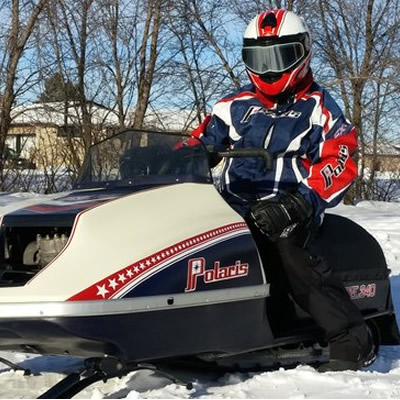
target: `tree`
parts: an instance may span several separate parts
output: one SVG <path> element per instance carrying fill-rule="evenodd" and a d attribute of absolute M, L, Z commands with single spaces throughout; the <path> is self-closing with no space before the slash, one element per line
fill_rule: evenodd
<path fill-rule="evenodd" d="M 400 72 L 396 65 L 399 59 L 400 39 L 398 33 L 400 0 L 387 0 L 383 2 L 376 0 L 361 1 L 339 0 L 318 0 L 318 9 L 313 9 L 316 13 L 310 15 L 313 19 L 315 46 L 318 52 L 318 60 L 325 68 L 320 70 L 321 75 L 325 73 L 325 81 L 328 86 L 339 88 L 338 92 L 343 103 L 346 116 L 357 127 L 359 142 L 359 156 L 360 163 L 359 178 L 352 194 L 353 199 L 366 197 L 365 186 L 365 169 L 364 156 L 367 144 L 376 148 L 376 142 L 380 136 L 387 133 L 385 126 L 388 122 L 386 114 L 393 116 L 393 111 L 399 118 L 399 112 L 392 107 L 391 111 L 387 113 L 393 103 L 396 90 L 395 83 L 399 82 Z"/>
<path fill-rule="evenodd" d="M 145 22 L 139 53 L 139 68 L 137 81 L 138 83 L 138 91 L 133 124 L 133 128 L 142 128 L 146 112 L 149 102 L 150 94 L 152 86 L 158 53 L 158 49 L 157 48 L 161 23 L 161 14 L 162 0 L 149 0 L 147 4 Z"/>
<path fill-rule="evenodd" d="M 110 94 L 109 101 L 112 108 L 116 108 L 119 120 L 120 128 L 124 128 L 129 122 L 129 109 L 132 107 L 136 90 L 136 82 L 135 69 L 138 59 L 138 45 L 139 37 L 138 32 L 142 14 L 137 1 L 125 0 L 99 0 L 99 24 L 101 31 L 98 42 L 98 52 L 97 56 L 98 64 L 100 70 L 107 89 Z"/>
<path fill-rule="evenodd" d="M 207 49 L 207 43 L 203 40 L 199 40 L 195 26 L 190 19 L 190 13 L 186 6 L 186 1 L 176 2 L 173 12 L 170 12 L 168 16 L 168 26 L 173 35 L 172 46 L 176 46 L 177 54 L 170 63 L 170 67 L 174 74 L 171 73 L 171 86 L 174 90 L 174 96 L 171 97 L 181 101 L 186 97 L 188 102 L 187 106 L 194 109 L 194 118 L 199 124 L 208 112 L 207 108 L 210 94 L 207 88 L 211 87 L 210 74 L 210 68 L 205 64 Z M 175 96 L 178 92 L 180 96 Z M 175 85 L 173 77 L 175 78 Z"/>
<path fill-rule="evenodd" d="M 51 5 L 48 9 L 47 15 L 49 44 L 46 54 L 47 64 L 56 66 L 56 72 L 64 77 L 65 82 L 75 82 L 76 95 L 74 104 L 75 110 L 65 107 L 65 116 L 67 120 L 69 110 L 75 116 L 73 126 L 68 126 L 66 134 L 72 162 L 71 168 L 75 171 L 79 170 L 82 162 L 82 155 L 85 155 L 91 145 L 103 139 L 108 132 L 103 127 L 98 115 L 94 116 L 97 107 L 92 105 L 102 104 L 102 100 L 107 93 L 107 86 L 99 68 L 97 45 L 100 41 L 101 29 L 99 25 L 99 10 L 102 3 L 92 0 L 51 0 Z M 107 117 L 107 113 L 104 113 L 104 121 Z M 108 114 L 113 111 L 109 110 Z"/>
<path fill-rule="evenodd" d="M 293 10 L 295 7 L 297 12 L 303 13 L 303 6 L 305 2 L 304 0 L 274 0 L 276 1 L 270 0 L 267 1 L 263 0 L 232 0 L 230 6 L 234 14 L 241 20 L 246 24 L 248 24 L 252 18 L 258 14 L 265 11 L 267 9 L 280 8 L 284 8 L 288 10 Z"/>
<path fill-rule="evenodd" d="M 3 45 L 0 56 L 1 63 L 0 68 L 0 96 L 1 100 L 0 105 L 0 160 L 1 186 L 3 183 L 3 178 L 4 154 L 6 139 L 12 120 L 11 115 L 11 111 L 17 95 L 15 85 L 20 62 L 29 40 L 33 32 L 39 16 L 46 4 L 48 0 L 26 1 L 22 3 L 18 0 L 11 0 L 11 9 L 9 9 L 3 4 L 2 15 L 10 15 L 9 24 L 3 37 L 6 41 Z"/>
<path fill-rule="evenodd" d="M 56 72 L 44 81 L 44 90 L 40 95 L 38 99 L 39 102 L 64 102 L 75 101 L 79 100 L 79 96 L 77 87 L 69 80 L 65 80 L 60 72 Z"/>
<path fill-rule="evenodd" d="M 168 28 L 172 34 L 167 50 L 173 56 L 166 66 L 165 73 L 165 87 L 170 89 L 164 92 L 164 100 L 168 107 L 189 110 L 187 125 L 199 123 L 209 111 L 212 104 L 222 96 L 240 87 L 242 83 L 244 69 L 241 63 L 241 40 L 233 29 L 237 24 L 237 19 L 231 11 L 231 3 L 224 1 L 208 0 L 204 1 L 192 0 L 179 0 L 174 2 L 174 7 L 169 10 L 167 17 Z M 239 20 L 240 26 L 244 29 L 244 23 Z"/>

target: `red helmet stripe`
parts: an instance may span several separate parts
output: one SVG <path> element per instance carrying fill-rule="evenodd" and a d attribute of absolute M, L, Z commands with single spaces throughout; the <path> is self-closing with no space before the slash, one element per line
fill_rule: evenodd
<path fill-rule="evenodd" d="M 263 31 L 266 29 L 262 29 L 261 26 L 262 23 L 265 17 L 269 12 L 270 11 L 266 11 L 263 13 L 258 15 L 257 24 L 257 36 L 259 37 L 263 35 Z M 269 26 L 268 28 L 270 28 Z"/>
<path fill-rule="evenodd" d="M 277 24 L 276 31 L 275 35 L 278 36 L 280 35 L 281 28 L 283 27 L 286 14 L 287 14 L 287 11 L 282 9 L 283 10 L 278 10 L 278 12 L 276 16 L 277 20 Z"/>
<path fill-rule="evenodd" d="M 258 37 L 271 36 L 278 36 L 283 25 L 283 24 L 287 10 L 283 9 L 276 10 L 270 10 L 258 15 L 257 25 Z M 262 29 L 262 24 L 266 16 L 271 13 L 274 14 L 276 19 L 277 23 L 275 27 L 270 26 L 266 26 Z"/>

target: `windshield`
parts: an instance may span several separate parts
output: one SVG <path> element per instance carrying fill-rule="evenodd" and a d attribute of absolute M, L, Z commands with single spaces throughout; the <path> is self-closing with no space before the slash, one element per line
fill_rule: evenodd
<path fill-rule="evenodd" d="M 117 134 L 91 147 L 86 157 L 75 186 L 77 189 L 83 188 L 109 186 L 149 186 L 185 182 L 212 182 L 208 161 L 207 151 L 200 141 L 196 144 L 196 140 L 191 138 L 191 146 L 181 146 L 189 136 L 144 131 L 130 130 Z"/>

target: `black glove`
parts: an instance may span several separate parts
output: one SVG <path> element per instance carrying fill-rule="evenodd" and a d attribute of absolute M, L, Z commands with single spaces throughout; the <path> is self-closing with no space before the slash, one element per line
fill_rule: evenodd
<path fill-rule="evenodd" d="M 280 197 L 279 201 L 266 200 L 262 200 L 256 203 L 252 208 L 250 212 L 250 215 L 255 224 L 271 241 L 275 241 L 281 238 L 285 238 L 300 224 L 311 219 L 313 212 L 312 206 L 306 201 L 302 195 L 298 193 L 294 194 L 286 193 Z"/>

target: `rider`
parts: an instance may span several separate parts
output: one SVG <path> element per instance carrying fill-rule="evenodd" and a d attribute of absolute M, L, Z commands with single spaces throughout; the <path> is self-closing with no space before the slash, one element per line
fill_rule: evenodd
<path fill-rule="evenodd" d="M 351 157 L 357 146 L 355 129 L 344 117 L 339 107 L 326 90 L 314 82 L 310 65 L 312 52 L 310 35 L 304 20 L 292 12 L 282 9 L 274 9 L 259 14 L 250 22 L 244 34 L 242 56 L 251 83 L 214 104 L 211 115 L 192 133 L 207 144 L 232 148 L 266 148 L 274 157 L 273 169 L 265 170 L 263 161 L 255 158 L 231 158 L 225 163 L 222 175 L 222 194 L 233 207 L 265 236 L 274 243 L 279 252 L 292 295 L 296 302 L 313 317 L 318 326 L 325 330 L 330 349 L 330 361 L 319 370 L 360 369 L 373 357 L 372 344 L 367 328 L 358 309 L 351 301 L 342 283 L 331 275 L 331 270 L 315 246 L 312 226 L 319 226 L 325 209 L 338 204 L 357 175 L 357 167 Z"/>

